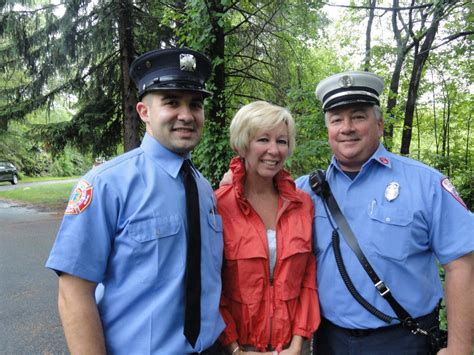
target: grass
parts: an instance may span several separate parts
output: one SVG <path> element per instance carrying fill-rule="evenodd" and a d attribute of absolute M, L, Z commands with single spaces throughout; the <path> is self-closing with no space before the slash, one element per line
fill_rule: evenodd
<path fill-rule="evenodd" d="M 44 185 L 19 188 L 14 190 L 6 191 L 0 191 L 0 200 L 8 200 L 20 203 L 22 203 L 52 210 L 64 210 L 70 195 L 72 189 L 76 183 L 74 182 L 70 182 L 66 183 L 59 183 L 48 185 Z"/>
<path fill-rule="evenodd" d="M 77 179 L 79 178 L 79 176 L 61 177 L 50 177 L 46 176 L 42 177 L 29 177 L 25 176 L 21 178 L 20 183 L 34 182 L 58 180 L 62 180 Z"/>

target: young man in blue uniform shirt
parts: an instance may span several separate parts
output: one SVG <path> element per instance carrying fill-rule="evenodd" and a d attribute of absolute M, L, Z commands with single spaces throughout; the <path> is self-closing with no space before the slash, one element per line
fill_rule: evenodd
<path fill-rule="evenodd" d="M 199 331 L 197 340 L 190 341 L 184 334 L 185 312 L 185 282 L 188 229 L 186 199 L 183 178 L 180 169 L 201 137 L 204 120 L 203 100 L 211 94 L 203 88 L 206 80 L 212 69 L 209 60 L 200 53 L 186 49 L 168 49 L 148 52 L 136 59 L 131 67 L 131 76 L 137 85 L 141 101 L 137 105 L 137 111 L 147 127 L 141 146 L 93 169 L 80 180 L 72 195 L 56 240 L 46 266 L 59 273 L 59 309 L 70 353 L 113 354 L 218 354 L 216 340 L 225 326 L 219 312 L 221 285 L 221 268 L 223 248 L 221 219 L 216 213 L 213 191 L 207 180 L 197 171 L 193 173 L 197 186 L 199 201 L 201 286 Z"/>
<path fill-rule="evenodd" d="M 378 98 L 383 89 L 383 80 L 374 74 L 366 72 L 347 72 L 334 75 L 322 81 L 316 89 L 316 95 L 322 101 L 328 133 L 328 140 L 334 154 L 326 173 L 326 179 L 363 252 L 376 272 L 388 287 L 396 300 L 425 328 L 436 325 L 436 307 L 443 294 L 436 261 L 442 264 L 446 272 L 445 297 L 447 308 L 449 336 L 447 347 L 437 354 L 471 355 L 473 327 L 473 282 L 474 216 L 466 207 L 447 178 L 437 171 L 417 161 L 389 153 L 379 141 L 383 133 L 383 121 Z M 388 324 L 371 314 L 354 299 L 338 272 L 331 240 L 333 228 L 321 200 L 311 189 L 308 175 L 297 179 L 297 186 L 311 194 L 315 207 L 315 245 L 318 263 L 317 281 L 323 321 L 316 335 L 315 355 L 344 354 L 425 354 L 429 352 L 428 337 L 400 328 L 398 320 Z M 364 269 L 342 236 L 343 232 L 339 229 L 341 254 L 350 278 L 358 291 L 369 303 L 388 315 L 397 317 L 385 299 L 378 293 Z"/>

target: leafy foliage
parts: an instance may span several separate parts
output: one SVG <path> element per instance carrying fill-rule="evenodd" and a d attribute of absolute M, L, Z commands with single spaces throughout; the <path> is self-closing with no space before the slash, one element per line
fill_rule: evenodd
<path fill-rule="evenodd" d="M 1 3 L 0 34 L 0 155 L 11 156 L 16 163 L 25 165 L 31 148 L 40 149 L 58 159 L 62 159 L 62 151 L 70 146 L 87 155 L 113 156 L 121 149 L 130 149 L 130 129 L 140 136 L 144 130 L 134 111 L 134 93 L 127 80 L 127 66 L 136 54 L 164 46 L 185 46 L 205 52 L 213 62 L 213 74 L 209 86 L 215 96 L 206 103 L 206 127 L 203 139 L 194 152 L 194 159 L 215 187 L 233 154 L 228 147 L 227 126 L 238 108 L 256 99 L 262 99 L 290 108 L 298 125 L 297 149 L 286 164 L 295 177 L 327 164 L 331 155 L 327 142 L 323 115 L 313 93 L 317 81 L 337 71 L 362 68 L 365 51 L 363 39 L 368 11 L 365 1 L 351 1 L 351 7 L 336 20 L 324 15 L 322 2 L 306 0 L 275 1 L 189 0 L 185 1 L 67 0 L 59 4 L 37 0 L 22 2 L 10 1 Z M 466 2 L 398 1 L 398 19 L 404 18 L 405 28 L 398 22 L 400 42 L 393 41 L 392 8 L 376 9 L 374 25 L 379 27 L 378 35 L 373 35 L 370 51 L 370 67 L 388 83 L 396 70 L 401 70 L 397 93 L 386 92 L 385 98 L 397 98 L 386 119 L 386 125 L 393 125 L 394 133 L 386 143 L 394 150 L 399 150 L 414 54 L 420 52 L 421 41 L 435 11 L 444 14 L 421 77 L 411 139 L 412 147 L 410 155 L 438 168 L 451 178 L 470 207 L 473 202 L 472 94 L 469 90 L 471 76 L 472 3 Z M 58 111 L 57 101 L 69 100 L 74 104 L 62 119 L 51 119 Z M 12 129 L 14 120 L 29 126 L 28 134 Z M 401 50 L 404 57 L 401 65 L 393 69 Z M 25 138 L 32 140 L 23 146 Z M 409 16 L 417 21 L 409 23 Z M 49 112 L 40 115 L 31 112 Z M 60 165 L 69 170 L 67 163 Z"/>

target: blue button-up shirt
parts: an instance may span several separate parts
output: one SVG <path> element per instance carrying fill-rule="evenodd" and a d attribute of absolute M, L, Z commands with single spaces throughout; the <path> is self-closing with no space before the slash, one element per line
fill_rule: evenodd
<path fill-rule="evenodd" d="M 216 214 L 214 194 L 208 181 L 198 174 L 197 181 L 199 192 L 201 232 L 201 265 L 202 283 L 201 306 L 201 331 L 194 350 L 183 335 L 184 315 L 184 278 L 186 259 L 186 212 L 185 193 L 182 178 L 179 172 L 184 159 L 163 147 L 158 141 L 146 134 L 140 147 L 91 170 L 82 180 L 74 192 L 46 266 L 99 284 L 96 291 L 96 298 L 105 336 L 107 351 L 114 354 L 182 354 L 202 351 L 214 343 L 225 326 L 219 314 L 219 304 L 221 289 L 221 268 L 223 248 L 221 217 Z"/>
<path fill-rule="evenodd" d="M 463 205 L 453 190 L 449 188 L 449 182 L 437 171 L 417 161 L 392 154 L 381 145 L 364 166 L 353 181 L 343 173 L 334 157 L 326 173 L 332 192 L 357 239 L 362 250 L 378 275 L 390 289 L 396 300 L 414 317 L 425 315 L 433 310 L 442 296 L 442 289 L 438 274 L 437 259 L 443 265 L 474 250 L 474 216 Z M 375 328 L 388 325 L 364 309 L 349 293 L 338 271 L 331 244 L 332 229 L 321 200 L 312 192 L 307 175 L 297 179 L 297 186 L 311 194 L 315 207 L 315 242 L 318 267 L 317 279 L 322 315 L 339 326 L 358 329 Z M 384 313 L 395 316 L 389 305 L 377 292 L 368 276 L 340 232 L 340 247 L 344 263 L 352 281 L 363 297 Z"/>

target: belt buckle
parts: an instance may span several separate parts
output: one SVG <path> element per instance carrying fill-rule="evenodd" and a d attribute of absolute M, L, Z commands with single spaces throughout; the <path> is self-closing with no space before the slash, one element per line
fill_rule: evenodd
<path fill-rule="evenodd" d="M 384 282 L 380 280 L 379 282 L 378 282 L 374 285 L 377 290 L 381 296 L 385 296 L 391 290 L 383 283 Z"/>

